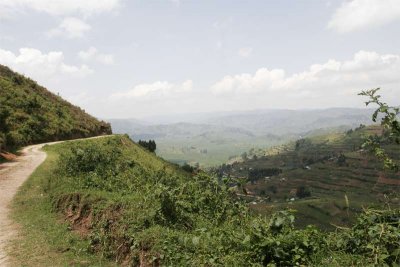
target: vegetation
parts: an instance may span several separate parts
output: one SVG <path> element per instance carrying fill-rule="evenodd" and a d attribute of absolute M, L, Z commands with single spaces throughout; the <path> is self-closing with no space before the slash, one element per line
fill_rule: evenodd
<path fill-rule="evenodd" d="M 267 177 L 280 174 L 283 171 L 279 168 L 261 168 L 259 169 L 250 169 L 248 173 L 248 180 L 252 183 L 256 182 L 256 181 L 265 178 L 263 177 Z M 256 157 L 255 160 L 257 159 Z"/>
<path fill-rule="evenodd" d="M 296 190 L 296 196 L 299 198 L 304 198 L 309 197 L 311 196 L 311 192 L 310 189 L 304 186 L 299 186 Z"/>
<path fill-rule="evenodd" d="M 231 189 L 229 178 L 219 182 L 203 172 L 193 176 L 166 162 L 131 141 L 125 135 L 96 139 L 70 142 L 46 147 L 46 151 L 52 156 L 41 174 L 24 185 L 16 200 L 17 220 L 28 228 L 32 220 L 42 220 L 43 225 L 34 231 L 40 237 L 40 229 L 46 229 L 54 223 L 52 214 L 49 221 L 43 220 L 42 210 L 33 211 L 28 219 L 22 212 L 38 202 L 52 209 L 63 217 L 70 227 L 59 226 L 65 231 L 72 230 L 68 244 L 58 235 L 48 246 L 52 256 L 67 258 L 74 252 L 89 265 L 95 264 L 98 260 L 89 255 L 94 254 L 104 261 L 115 261 L 121 265 L 146 266 L 258 266 L 331 265 L 342 266 L 375 264 L 380 265 L 392 265 L 399 260 L 397 245 L 400 240 L 398 235 L 400 214 L 398 209 L 388 209 L 384 211 L 366 210 L 353 227 L 326 234 L 311 226 L 304 229 L 295 229 L 293 212 L 289 210 L 277 212 L 266 217 L 254 215 Z"/>
<path fill-rule="evenodd" d="M 198 169 L 186 163 L 181 167 L 184 171 L 185 171 L 189 173 L 196 173 L 194 172 Z"/>
<path fill-rule="evenodd" d="M 361 210 L 353 225 L 346 227 L 337 227 L 335 231 L 325 233 L 314 226 L 295 228 L 294 210 L 286 209 L 261 215 L 254 214 L 233 185 L 240 186 L 246 195 L 250 191 L 244 187 L 247 180 L 226 173 L 235 171 L 236 166 L 225 165 L 218 171 L 219 179 L 199 171 L 180 167 L 164 161 L 146 148 L 134 143 L 125 135 L 86 140 L 73 141 L 45 147 L 50 156 L 35 174 L 31 177 L 18 194 L 14 204 L 15 218 L 22 226 L 26 237 L 14 244 L 15 265 L 63 265 L 190 266 L 397 266 L 400 261 L 400 208 L 388 198 L 385 190 L 383 204 L 377 209 L 369 208 Z M 356 167 L 355 162 L 361 161 L 365 169 L 374 161 L 359 151 L 365 136 L 360 133 L 382 132 L 380 127 L 360 127 L 341 135 L 325 139 L 303 139 L 293 144 L 292 150 L 279 151 L 275 156 L 246 157 L 244 164 L 238 172 L 251 172 L 260 160 L 280 168 L 265 167 L 251 174 L 257 178 L 268 174 L 279 178 L 279 183 L 269 183 L 263 194 L 281 195 L 282 184 L 290 181 L 290 173 L 306 173 L 310 179 L 300 178 L 294 193 L 312 208 L 324 212 L 310 197 L 325 192 L 312 183 L 303 184 L 311 179 L 313 170 L 317 169 L 321 176 L 325 162 L 333 170 L 343 170 Z M 337 206 L 350 216 L 353 200 L 345 191 L 343 207 Z M 388 144 L 379 143 L 391 157 L 397 149 Z M 365 193 L 352 183 L 348 183 L 352 191 Z M 38 249 L 33 249 L 39 240 L 44 244 Z M 368 178 L 360 181 L 370 187 Z M 375 163 L 368 171 L 379 169 Z M 383 181 L 395 181 L 383 176 Z M 275 177 L 263 177 L 269 181 Z M 332 182 L 327 179 L 323 183 Z"/>
<path fill-rule="evenodd" d="M 269 214 L 274 210 L 289 208 L 297 210 L 296 226 L 305 227 L 309 224 L 314 224 L 325 230 L 334 230 L 336 225 L 347 227 L 353 224 L 363 207 L 381 207 L 386 200 L 386 196 L 393 196 L 390 201 L 395 205 L 400 205 L 398 194 L 400 187 L 399 173 L 383 168 L 383 164 L 373 155 L 362 147 L 369 135 L 380 139 L 382 135 L 382 126 L 358 127 L 346 133 L 334 134 L 305 138 L 300 141 L 291 143 L 273 150 L 269 150 L 255 158 L 251 155 L 246 161 L 222 165 L 214 170 L 220 178 L 229 177 L 241 180 L 248 194 L 243 198 L 250 203 L 251 209 L 260 214 Z M 381 146 L 391 157 L 394 162 L 400 162 L 400 151 L 397 144 L 386 142 L 380 142 Z M 271 175 L 260 176 L 259 180 L 254 180 L 254 174 L 270 168 L 279 168 L 281 172 Z M 298 197 L 297 192 L 301 185 L 310 190 L 311 196 Z M 347 210 L 344 198 L 345 193 L 351 202 L 351 208 Z"/>
<path fill-rule="evenodd" d="M 156 148 L 156 144 L 154 140 L 145 141 L 139 140 L 138 144 L 145 148 L 149 151 L 151 152 L 155 152 Z"/>
<path fill-rule="evenodd" d="M 6 150 L 11 151 L 25 145 L 43 142 L 79 138 L 111 133 L 111 128 L 109 124 L 98 120 L 87 114 L 78 107 L 72 105 L 58 96 L 53 94 L 32 80 L 12 71 L 7 67 L 0 65 L 0 150 Z"/>
<path fill-rule="evenodd" d="M 378 116 L 381 115 L 381 124 L 385 131 L 385 132 L 381 138 L 375 136 L 373 137 L 369 137 L 364 144 L 364 146 L 374 153 L 379 159 L 383 160 L 385 168 L 391 169 L 395 171 L 399 171 L 399 164 L 388 155 L 386 151 L 382 148 L 382 144 L 391 143 L 400 144 L 400 124 L 399 120 L 400 112 L 400 107 L 393 107 L 389 106 L 385 103 L 380 100 L 381 96 L 376 93 L 381 89 L 380 88 L 373 89 L 361 92 L 360 95 L 369 97 L 369 99 L 366 103 L 366 105 L 375 104 L 379 106 L 374 113 L 372 118 L 375 123 L 378 119 Z"/>
<path fill-rule="evenodd" d="M 173 121 L 181 120 L 186 122 L 178 123 L 172 123 L 159 117 L 161 124 L 151 125 L 151 121 L 143 122 L 132 119 L 126 119 L 110 120 L 114 132 L 122 134 L 128 133 L 134 141 L 154 139 L 157 143 L 157 154 L 170 161 L 182 165 L 186 163 L 193 165 L 198 162 L 202 167 L 214 167 L 227 162 L 231 162 L 245 151 L 254 150 L 251 154 L 277 145 L 281 145 L 297 139 L 335 132 L 342 132 L 362 124 L 370 123 L 370 119 L 373 109 L 359 109 L 335 108 L 319 110 L 262 110 L 250 112 L 215 113 L 203 114 L 199 117 L 191 115 L 181 117 L 174 117 Z"/>

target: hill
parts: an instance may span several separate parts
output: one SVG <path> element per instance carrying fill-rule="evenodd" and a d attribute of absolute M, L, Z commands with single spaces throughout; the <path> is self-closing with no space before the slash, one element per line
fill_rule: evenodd
<path fill-rule="evenodd" d="M 262 147 L 267 147 L 283 143 L 289 140 L 287 136 L 283 137 L 271 134 L 260 136 L 256 136 L 251 132 L 241 128 L 197 123 L 191 123 L 185 122 L 169 124 L 152 125 L 140 123 L 130 120 L 122 120 L 110 119 L 113 128 L 116 133 L 128 133 L 132 139 L 136 141 L 141 140 L 154 139 L 157 144 L 157 154 L 170 161 L 178 164 L 191 163 L 192 165 L 199 163 L 203 166 L 210 166 L 224 163 L 232 156 L 247 150 L 255 146 Z"/>
<path fill-rule="evenodd" d="M 334 229 L 333 224 L 345 226 L 354 222 L 354 216 L 361 211 L 362 207 L 383 205 L 391 195 L 396 206 L 400 204 L 399 200 L 396 196 L 400 189 L 400 173 L 383 170 L 383 164 L 361 147 L 365 136 L 382 136 L 382 130 L 381 126 L 361 126 L 347 132 L 303 138 L 289 144 L 265 151 L 253 151 L 248 153 L 246 158 L 231 164 L 221 166 L 217 171 L 221 177 L 235 177 L 242 181 L 250 180 L 244 186 L 247 193 L 244 197 L 250 202 L 253 210 L 260 213 L 266 213 L 288 207 L 298 210 L 298 226 L 304 226 L 310 224 L 318 225 L 324 229 Z M 400 152 L 396 144 L 387 144 L 383 146 L 395 160 L 400 161 Z"/>
<path fill-rule="evenodd" d="M 0 65 L 0 150 L 13 150 L 19 147 L 30 144 L 51 141 L 79 138 L 111 133 L 111 127 L 107 122 L 100 121 L 86 113 L 85 111 L 71 104 L 60 97 L 50 92 L 32 80 L 12 71 L 8 67 Z"/>
<path fill-rule="evenodd" d="M 215 166 L 227 162 L 232 156 L 240 154 L 253 148 L 260 148 L 264 149 L 306 136 L 311 136 L 323 132 L 334 132 L 343 131 L 370 121 L 372 110 L 368 109 L 359 109 L 337 108 L 336 109 L 314 110 L 265 110 L 242 112 L 230 112 L 211 114 L 180 115 L 175 118 L 149 118 L 149 121 L 140 121 L 132 119 L 110 119 L 114 132 L 123 134 L 127 132 L 134 140 L 145 139 L 154 139 L 157 144 L 157 153 L 166 159 L 179 164 L 187 162 L 193 165 L 197 163 L 204 167 Z"/>
<path fill-rule="evenodd" d="M 357 223 L 350 229 L 327 234 L 312 227 L 297 230 L 293 228 L 293 215 L 288 211 L 282 211 L 263 217 L 253 215 L 242 200 L 238 199 L 228 184 L 202 173 L 190 174 L 156 156 L 133 142 L 126 136 L 113 136 L 88 140 L 72 141 L 45 147 L 48 157 L 18 193 L 14 204 L 15 218 L 22 227 L 23 235 L 12 250 L 17 260 L 14 265 L 52 266 L 81 265 L 90 266 L 186 266 L 363 266 L 375 263 L 379 265 L 392 264 L 399 260 L 396 253 L 398 238 L 398 210 L 369 210 L 359 218 Z M 372 249 L 369 240 L 374 240 Z"/>

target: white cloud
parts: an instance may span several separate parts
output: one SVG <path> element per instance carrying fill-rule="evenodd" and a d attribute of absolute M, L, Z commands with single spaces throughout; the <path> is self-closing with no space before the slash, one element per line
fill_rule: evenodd
<path fill-rule="evenodd" d="M 147 84 L 141 84 L 137 85 L 132 89 L 128 91 L 120 93 L 113 94 L 112 97 L 114 99 L 118 99 L 141 98 L 148 98 L 161 97 L 174 96 L 174 95 L 191 91 L 193 87 L 193 84 L 192 80 L 187 80 L 180 84 L 175 84 L 165 81 L 158 81 L 153 83 Z"/>
<path fill-rule="evenodd" d="M 240 48 L 238 51 L 238 55 L 243 58 L 247 58 L 251 56 L 253 49 L 250 47 L 242 47 L 244 48 Z"/>
<path fill-rule="evenodd" d="M 343 2 L 341 6 L 336 10 L 328 24 L 328 28 L 329 28 L 341 33 L 345 33 L 367 28 L 381 26 L 396 20 L 400 20 L 400 0 L 353 0 Z"/>
<path fill-rule="evenodd" d="M 84 77 L 94 72 L 86 65 L 75 66 L 66 64 L 64 61 L 64 56 L 62 52 L 53 51 L 48 53 L 43 53 L 39 50 L 32 48 L 19 48 L 19 54 L 14 54 L 13 52 L 2 49 L 0 49 L 0 64 L 8 66 L 15 70 L 35 79 L 47 79 L 52 77 L 55 75 L 66 75 L 78 77 Z"/>
<path fill-rule="evenodd" d="M 84 37 L 85 33 L 91 30 L 91 26 L 85 22 L 77 18 L 72 17 L 68 17 L 64 19 L 63 20 L 58 27 L 53 29 L 48 32 L 48 36 L 53 37 L 59 36 L 62 37 L 69 39 L 81 38 Z"/>
<path fill-rule="evenodd" d="M 110 12 L 114 10 L 119 7 L 120 0 L 56 0 L 0 0 L 0 16 L 7 16 L 9 17 L 15 14 L 26 12 L 30 10 L 46 13 L 52 15 L 69 15 L 78 13 L 87 16 L 106 12 Z"/>
<path fill-rule="evenodd" d="M 106 65 L 110 65 L 114 64 L 114 59 L 113 55 L 100 53 L 98 51 L 95 47 L 90 47 L 88 50 L 84 51 L 80 51 L 78 54 L 79 58 L 86 61 L 95 61 Z"/>
<path fill-rule="evenodd" d="M 233 22 L 233 17 L 229 17 L 224 19 L 216 21 L 213 24 L 213 28 L 216 30 L 220 31 L 224 31 L 228 29 L 232 26 Z"/>
<path fill-rule="evenodd" d="M 169 1 L 175 5 L 175 6 L 179 7 L 181 3 L 181 0 L 171 0 Z"/>
<path fill-rule="evenodd" d="M 262 68 L 258 70 L 253 74 L 246 74 L 230 75 L 226 76 L 211 87 L 211 91 L 216 95 L 224 95 L 224 97 L 248 98 L 249 102 L 251 98 L 256 102 L 261 99 L 272 98 L 276 99 L 274 104 L 290 104 L 289 98 L 303 99 L 311 97 L 315 99 L 328 99 L 331 106 L 335 106 L 334 102 L 341 104 L 347 101 L 346 97 L 354 97 L 360 90 L 383 86 L 399 86 L 400 82 L 400 56 L 391 54 L 382 55 L 375 52 L 360 51 L 350 60 L 341 62 L 334 60 L 330 60 L 322 64 L 314 64 L 306 71 L 287 76 L 284 70 L 280 69 L 272 69 Z M 314 105 L 323 104 L 313 101 Z M 292 103 L 297 106 L 300 104 Z"/>

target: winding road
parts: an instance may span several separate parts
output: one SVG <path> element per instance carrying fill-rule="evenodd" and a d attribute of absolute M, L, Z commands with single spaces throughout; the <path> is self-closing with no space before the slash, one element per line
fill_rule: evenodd
<path fill-rule="evenodd" d="M 45 161 L 47 154 L 40 149 L 46 145 L 50 145 L 60 143 L 65 141 L 58 141 L 56 142 L 52 142 L 28 146 L 22 149 L 21 154 L 15 161 L 6 163 L 0 164 L 0 267 L 6 266 L 10 266 L 10 261 L 6 249 L 9 241 L 16 237 L 17 231 L 17 227 L 10 217 L 11 209 L 10 205 L 19 188 L 30 176 L 36 169 L 39 166 Z M 112 135 L 102 135 L 88 138 L 74 139 L 73 141 L 85 139 L 93 139 L 107 137 Z"/>
<path fill-rule="evenodd" d="M 19 188 L 41 163 L 43 163 L 47 156 L 47 154 L 40 149 L 46 144 L 39 144 L 26 147 L 22 150 L 22 154 L 14 162 L 6 163 L 0 165 L 0 266 L 9 266 L 9 260 L 7 256 L 6 247 L 8 242 L 15 237 L 17 229 L 10 217 L 10 205 L 12 200 Z"/>

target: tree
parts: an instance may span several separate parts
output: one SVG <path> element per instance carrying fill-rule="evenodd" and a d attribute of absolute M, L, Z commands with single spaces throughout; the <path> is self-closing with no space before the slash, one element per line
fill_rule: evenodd
<path fill-rule="evenodd" d="M 186 163 L 181 167 L 184 171 L 191 173 L 194 173 L 195 169 L 195 168 L 190 165 Z"/>
<path fill-rule="evenodd" d="M 340 154 L 337 160 L 337 164 L 340 166 L 345 166 L 346 164 L 346 159 L 347 159 L 345 155 L 344 154 Z"/>
<path fill-rule="evenodd" d="M 145 141 L 143 140 L 139 140 L 138 144 L 143 147 L 147 149 L 147 150 L 151 152 L 155 152 L 156 148 L 156 144 L 154 140 Z"/>
<path fill-rule="evenodd" d="M 380 123 L 387 132 L 388 140 L 393 143 L 400 144 L 400 124 L 399 120 L 400 108 L 396 107 L 389 106 L 385 103 L 380 100 L 381 96 L 376 93 L 381 89 L 379 88 L 363 91 L 358 95 L 369 97 L 369 101 L 365 102 L 366 106 L 373 104 L 378 105 L 378 107 L 372 115 L 372 119 L 375 123 L 378 119 L 378 116 L 381 115 Z M 399 164 L 394 161 L 387 153 L 382 147 L 378 138 L 370 137 L 364 142 L 363 147 L 368 149 L 376 155 L 379 159 L 383 161 L 385 168 L 397 171 L 399 170 Z"/>
<path fill-rule="evenodd" d="M 311 192 L 308 187 L 303 186 L 299 186 L 296 191 L 296 195 L 298 198 L 302 198 L 309 197 L 311 196 Z"/>

